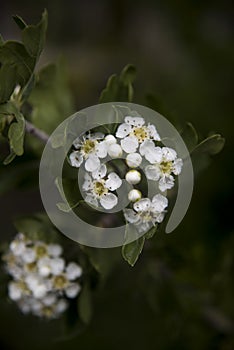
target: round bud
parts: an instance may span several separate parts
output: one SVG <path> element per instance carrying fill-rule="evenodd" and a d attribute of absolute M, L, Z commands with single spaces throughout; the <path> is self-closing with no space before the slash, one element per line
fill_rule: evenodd
<path fill-rule="evenodd" d="M 141 180 L 141 173 L 139 171 L 135 170 L 132 170 L 128 171 L 125 177 L 127 182 L 134 185 L 139 183 Z"/>
<path fill-rule="evenodd" d="M 128 166 L 134 168 L 140 166 L 141 162 L 142 162 L 142 158 L 140 154 L 138 153 L 132 153 L 128 154 L 126 158 L 126 162 Z"/>
<path fill-rule="evenodd" d="M 115 137 L 112 135 L 110 134 L 105 137 L 105 141 L 107 145 L 115 144 L 117 141 Z"/>
<path fill-rule="evenodd" d="M 110 156 L 110 157 L 114 158 L 118 158 L 122 156 L 122 151 L 123 153 L 121 146 L 115 143 L 113 144 L 111 144 L 108 149 L 108 153 Z"/>
<path fill-rule="evenodd" d="M 140 191 L 136 189 L 132 189 L 128 194 L 128 197 L 129 201 L 135 202 L 136 201 L 140 199 L 141 199 L 142 195 Z"/>

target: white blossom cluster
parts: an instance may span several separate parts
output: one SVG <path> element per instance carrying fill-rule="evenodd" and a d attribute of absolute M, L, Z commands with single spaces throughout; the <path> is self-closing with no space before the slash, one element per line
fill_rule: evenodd
<path fill-rule="evenodd" d="M 85 201 L 95 206 L 101 206 L 106 209 L 113 209 L 121 199 L 114 193 L 122 184 L 122 180 L 116 172 L 112 172 L 108 173 L 108 169 L 105 164 L 107 157 L 114 159 L 117 158 L 124 158 L 127 165 L 127 170 L 125 175 L 125 179 L 133 188 L 128 192 L 127 196 L 131 204 L 124 211 L 124 215 L 127 222 L 135 225 L 139 232 L 146 232 L 153 225 L 162 222 L 168 203 L 165 192 L 173 187 L 175 182 L 175 176 L 180 174 L 183 164 L 182 159 L 178 158 L 175 150 L 171 148 L 161 146 L 161 139 L 155 126 L 149 122 L 147 126 L 144 118 L 139 117 L 126 116 L 123 123 L 119 125 L 115 134 L 110 134 L 106 135 L 99 133 L 90 134 L 81 138 L 77 138 L 73 143 L 74 150 L 69 155 L 71 166 L 79 168 L 83 162 L 86 172 L 84 177 L 83 190 L 86 194 Z M 157 182 L 158 193 L 152 193 L 152 198 L 142 198 L 142 192 L 134 185 L 139 185 L 142 179 L 140 168 L 143 171 L 147 179 Z"/>
<path fill-rule="evenodd" d="M 42 241 L 33 241 L 29 239 L 23 234 L 19 233 L 10 244 L 8 252 L 3 257 L 5 264 L 6 270 L 12 278 L 8 285 L 8 294 L 10 299 L 17 303 L 20 310 L 25 314 L 32 314 L 39 317 L 44 317 L 50 319 L 59 317 L 68 307 L 68 299 L 75 298 L 80 291 L 81 287 L 77 280 L 82 274 L 82 268 L 74 262 L 71 262 L 66 265 L 62 255 L 62 247 L 58 244 L 48 244 Z"/>

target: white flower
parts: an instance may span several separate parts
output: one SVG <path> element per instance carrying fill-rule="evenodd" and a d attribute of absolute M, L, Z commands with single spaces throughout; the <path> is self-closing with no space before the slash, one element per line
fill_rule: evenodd
<path fill-rule="evenodd" d="M 85 198 L 85 201 L 95 206 L 98 206 L 98 201 L 100 201 L 101 206 L 107 209 L 112 209 L 118 202 L 118 197 L 114 194 L 108 191 L 114 191 L 122 185 L 122 181 L 117 174 L 113 172 L 108 175 L 105 180 L 107 170 L 105 165 L 103 163 L 98 169 L 92 173 L 93 179 L 89 174 L 85 173 L 85 180 L 83 184 L 83 190 L 88 193 Z"/>
<path fill-rule="evenodd" d="M 73 283 L 69 285 L 65 290 L 66 296 L 69 298 L 75 298 L 78 294 L 79 293 L 81 288 L 79 284 L 75 283 Z"/>
<path fill-rule="evenodd" d="M 138 146 L 146 140 L 160 141 L 160 137 L 154 125 L 151 124 L 145 125 L 145 120 L 141 117 L 137 117 L 125 116 L 124 123 L 120 124 L 118 128 L 115 136 L 121 139 L 121 145 L 123 149 L 126 153 L 133 153 L 137 151 Z"/>
<path fill-rule="evenodd" d="M 15 301 L 20 300 L 23 294 L 23 292 L 22 288 L 20 284 L 16 282 L 10 282 L 8 286 L 8 291 L 10 299 Z"/>
<path fill-rule="evenodd" d="M 138 153 L 131 153 L 129 154 L 128 154 L 126 158 L 126 162 L 129 167 L 134 168 L 139 167 L 142 161 L 142 158 L 140 154 Z"/>
<path fill-rule="evenodd" d="M 65 267 L 65 263 L 64 259 L 60 258 L 53 258 L 55 259 L 51 259 L 50 263 L 51 269 L 51 273 L 54 275 L 59 275 L 63 272 Z"/>
<path fill-rule="evenodd" d="M 131 201 L 134 202 L 140 199 L 141 199 L 142 195 L 140 191 L 136 189 L 132 189 L 128 194 L 128 198 L 130 202 Z"/>
<path fill-rule="evenodd" d="M 36 253 L 34 249 L 30 248 L 26 248 L 24 251 L 24 253 L 22 255 L 22 260 L 26 263 L 31 263 L 35 261 L 36 259 Z"/>
<path fill-rule="evenodd" d="M 38 270 L 40 276 L 45 277 L 49 276 L 51 273 L 51 259 L 49 257 L 45 257 L 41 259 L 39 259 L 37 264 Z"/>
<path fill-rule="evenodd" d="M 72 262 L 68 264 L 66 268 L 66 274 L 68 279 L 72 281 L 73 280 L 74 280 L 78 278 L 82 275 L 82 268 L 77 264 L 73 262 Z"/>
<path fill-rule="evenodd" d="M 21 256 L 24 252 L 26 248 L 25 244 L 24 237 L 19 235 L 16 239 L 12 241 L 10 245 L 10 249 L 16 257 L 17 256 Z"/>
<path fill-rule="evenodd" d="M 86 136 L 81 139 L 80 137 L 76 139 L 73 143 L 74 147 L 78 150 L 71 152 L 69 157 L 72 166 L 79 168 L 82 163 L 85 162 L 85 167 L 87 171 L 93 171 L 97 169 L 100 165 L 100 158 L 105 158 L 107 155 L 108 143 L 103 139 L 105 135 L 96 133 L 92 135 L 90 134 Z"/>
<path fill-rule="evenodd" d="M 148 198 L 141 199 L 133 204 L 133 209 L 128 209 L 128 208 L 124 210 L 124 216 L 128 222 L 135 225 L 137 229 L 140 233 L 144 233 L 148 231 L 151 227 L 157 223 L 161 223 L 163 220 L 165 212 L 165 209 L 168 205 L 168 199 L 160 194 L 156 194 L 152 199 L 152 201 Z"/>
<path fill-rule="evenodd" d="M 139 183 L 141 180 L 141 173 L 139 171 L 135 170 L 131 170 L 127 172 L 125 176 L 127 182 L 134 185 Z"/>
<path fill-rule="evenodd" d="M 62 249 L 61 245 L 57 244 L 49 244 L 48 247 L 48 254 L 52 257 L 59 257 L 62 253 L 63 249 Z"/>
<path fill-rule="evenodd" d="M 176 175 L 180 174 L 182 167 L 183 163 L 182 159 L 178 158 L 176 151 L 170 148 L 166 147 L 161 148 L 157 147 L 154 148 L 149 145 L 148 150 L 144 148 L 144 154 L 146 158 L 152 165 L 146 166 L 145 171 L 146 177 L 150 180 L 159 181 L 159 190 L 164 191 L 170 189 L 174 186 L 174 179 L 173 174 Z"/>

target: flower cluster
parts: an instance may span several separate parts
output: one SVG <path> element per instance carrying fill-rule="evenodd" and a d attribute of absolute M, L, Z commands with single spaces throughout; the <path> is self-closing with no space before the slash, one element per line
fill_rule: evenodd
<path fill-rule="evenodd" d="M 149 122 L 147 126 L 144 119 L 140 116 L 134 117 L 130 116 L 126 116 L 123 123 L 119 125 L 114 135 L 110 134 L 107 135 L 99 133 L 90 134 L 82 138 L 78 138 L 72 143 L 75 149 L 70 154 L 70 162 L 72 166 L 79 168 L 83 162 L 86 172 L 84 176 L 84 182 L 82 188 L 85 193 L 85 200 L 92 205 L 102 207 L 108 210 L 116 206 L 120 199 L 115 192 L 121 186 L 123 182 L 118 173 L 113 171 L 108 173 L 108 168 L 104 163 L 108 156 L 110 159 L 121 158 L 125 159 L 127 170 L 125 175 L 125 179 L 133 188 L 129 191 L 127 195 L 130 202 L 129 207 L 123 210 L 126 221 L 135 225 L 139 232 L 146 232 L 151 226 L 163 221 L 165 210 L 168 205 L 168 201 L 165 196 L 165 192 L 173 187 L 175 182 L 175 176 L 180 174 L 183 164 L 182 159 L 178 158 L 175 150 L 171 148 L 162 146 L 160 136 L 155 126 Z M 142 194 L 139 188 L 142 178 L 142 170 L 148 180 L 157 182 L 158 193 L 152 193 L 152 198 L 142 198 Z"/>
<path fill-rule="evenodd" d="M 9 251 L 2 257 L 5 262 L 6 270 L 13 279 L 9 282 L 8 289 L 9 298 L 16 302 L 21 311 L 25 314 L 31 313 L 36 316 L 48 318 L 56 318 L 66 310 L 68 306 L 68 299 L 76 297 L 80 291 L 81 287 L 77 280 L 82 274 L 82 268 L 73 261 L 66 265 L 65 261 L 62 257 L 62 247 L 58 244 L 48 244 L 42 241 L 32 241 L 20 232 L 10 244 Z"/>

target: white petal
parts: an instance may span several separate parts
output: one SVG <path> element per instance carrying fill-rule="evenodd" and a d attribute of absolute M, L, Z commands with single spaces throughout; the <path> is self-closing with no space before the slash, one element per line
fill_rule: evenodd
<path fill-rule="evenodd" d="M 100 165 L 100 161 L 98 157 L 94 155 L 90 155 L 86 161 L 85 164 L 85 169 L 90 172 L 92 172 L 98 169 Z"/>
<path fill-rule="evenodd" d="M 66 275 L 69 280 L 75 280 L 75 279 L 80 277 L 82 274 L 82 268 L 77 264 L 73 262 L 72 262 L 68 264 L 66 268 Z"/>
<path fill-rule="evenodd" d="M 159 147 L 153 147 L 155 148 L 150 147 L 145 153 L 145 159 L 146 159 L 152 164 L 156 163 L 160 163 L 162 159 L 162 149 Z"/>
<path fill-rule="evenodd" d="M 22 260 L 26 263 L 31 263 L 35 261 L 36 259 L 36 255 L 35 250 L 34 250 L 31 248 L 27 248 L 24 252 L 21 257 L 22 257 Z"/>
<path fill-rule="evenodd" d="M 123 211 L 123 212 L 126 220 L 130 223 L 137 223 L 140 219 L 139 214 L 134 211 L 135 210 L 129 209 L 128 208 Z"/>
<path fill-rule="evenodd" d="M 38 271 L 40 276 L 45 277 L 49 276 L 51 272 L 51 259 L 47 257 L 43 257 L 45 258 L 41 258 L 38 262 L 37 264 L 38 268 Z"/>
<path fill-rule="evenodd" d="M 175 175 L 179 175 L 181 172 L 181 168 L 182 170 L 183 163 L 182 159 L 178 158 L 179 159 L 175 159 L 173 166 L 173 172 Z"/>
<path fill-rule="evenodd" d="M 80 153 L 79 151 L 75 151 L 71 153 L 69 157 L 70 159 L 71 165 L 74 167 L 78 167 L 76 168 L 80 167 L 80 166 L 83 162 L 83 157 Z"/>
<path fill-rule="evenodd" d="M 105 164 L 101 164 L 99 168 L 93 172 L 92 171 L 92 175 L 93 179 L 100 179 L 105 177 L 106 175 L 107 169 Z"/>
<path fill-rule="evenodd" d="M 139 183 L 141 180 L 141 173 L 139 171 L 135 170 L 131 170 L 127 172 L 125 178 L 127 182 L 134 185 Z"/>
<path fill-rule="evenodd" d="M 10 299 L 16 301 L 20 299 L 22 295 L 22 291 L 19 287 L 17 283 L 11 282 L 10 282 L 8 287 L 8 291 Z"/>
<path fill-rule="evenodd" d="M 138 147 L 138 139 L 134 136 L 129 136 L 121 140 L 121 145 L 123 150 L 127 153 L 132 153 L 136 152 L 136 151 Z"/>
<path fill-rule="evenodd" d="M 151 226 L 149 222 L 141 222 L 141 223 L 137 225 L 137 229 L 139 233 L 146 233 L 151 227 L 149 226 Z"/>
<path fill-rule="evenodd" d="M 57 244 L 49 244 L 48 247 L 48 251 L 49 255 L 53 257 L 57 257 L 61 255 L 63 250 L 61 245 Z"/>
<path fill-rule="evenodd" d="M 107 179 L 105 183 L 105 187 L 109 189 L 110 191 L 114 191 L 122 185 L 122 181 L 119 176 L 115 173 L 114 172 L 109 174 Z"/>
<path fill-rule="evenodd" d="M 80 292 L 81 288 L 79 284 L 73 283 L 74 284 L 70 284 L 65 290 L 66 296 L 69 298 L 75 298 L 78 294 Z"/>
<path fill-rule="evenodd" d="M 60 313 L 59 314 L 64 312 L 67 309 L 68 305 L 67 301 L 64 299 L 60 299 L 56 305 L 55 308 L 56 313 Z"/>
<path fill-rule="evenodd" d="M 177 155 L 176 151 L 174 149 L 166 147 L 163 147 L 162 150 L 163 159 L 167 161 L 172 161 L 176 159 Z"/>
<path fill-rule="evenodd" d="M 36 288 L 35 286 L 35 289 L 31 292 L 33 292 L 33 296 L 38 299 L 40 299 L 44 298 L 47 292 L 47 287 L 43 284 L 39 284 L 39 286 L 38 284 Z"/>
<path fill-rule="evenodd" d="M 85 172 L 84 178 L 85 180 L 82 186 L 82 188 L 84 191 L 88 191 L 93 188 L 93 181 L 90 175 L 86 173 Z"/>
<path fill-rule="evenodd" d="M 56 298 L 57 299 L 55 294 L 50 294 L 46 295 L 42 300 L 42 303 L 47 306 L 50 306 L 52 305 L 56 302 Z"/>
<path fill-rule="evenodd" d="M 157 223 L 161 223 L 163 221 L 165 214 L 166 213 L 161 212 L 163 213 L 155 213 L 154 216 L 154 220 L 151 220 L 155 223 L 156 221 Z"/>
<path fill-rule="evenodd" d="M 101 141 L 103 142 L 100 142 L 96 145 L 95 150 L 96 155 L 100 158 L 105 158 L 107 155 L 107 145 L 105 141 Z"/>
<path fill-rule="evenodd" d="M 121 157 L 123 152 L 121 146 L 118 144 L 111 144 L 108 148 L 108 153 L 110 157 L 115 158 L 119 158 Z"/>
<path fill-rule="evenodd" d="M 168 199 L 164 196 L 160 194 L 156 194 L 152 199 L 152 204 L 151 209 L 153 212 L 157 212 L 160 213 L 165 210 L 165 209 L 168 205 Z"/>
<path fill-rule="evenodd" d="M 85 197 L 85 201 L 91 205 L 94 206 L 98 207 L 98 202 L 97 200 L 93 195 L 89 194 Z"/>
<path fill-rule="evenodd" d="M 132 153 L 128 154 L 126 158 L 126 162 L 128 166 L 134 168 L 140 166 L 141 162 L 142 162 L 142 158 L 140 154 L 138 153 Z"/>
<path fill-rule="evenodd" d="M 16 257 L 17 256 L 21 256 L 24 252 L 26 248 L 26 247 L 24 242 L 20 242 L 20 241 L 16 239 L 17 240 L 13 240 L 10 245 L 10 249 Z"/>
<path fill-rule="evenodd" d="M 160 179 L 159 184 L 159 189 L 163 192 L 167 190 L 167 189 L 171 189 L 174 185 L 174 180 L 173 176 L 169 175 L 171 176 L 164 176 Z"/>
<path fill-rule="evenodd" d="M 161 173 L 159 165 L 155 164 L 154 165 L 150 165 L 146 166 L 145 170 L 145 174 L 147 178 L 147 179 L 155 181 L 158 181 L 160 177 Z"/>
<path fill-rule="evenodd" d="M 141 117 L 136 117 L 126 116 L 125 119 L 125 123 L 128 123 L 126 124 L 134 126 L 136 127 L 140 127 L 144 125 L 145 124 L 145 120 Z"/>
<path fill-rule="evenodd" d="M 161 139 L 154 125 L 150 124 L 149 124 L 147 128 L 150 136 L 152 138 L 156 141 L 160 141 Z"/>
<path fill-rule="evenodd" d="M 151 140 L 145 140 L 140 146 L 139 150 L 141 155 L 144 156 L 145 156 L 146 153 L 149 152 L 150 149 L 153 149 L 154 151 L 155 146 L 154 142 Z"/>
<path fill-rule="evenodd" d="M 121 124 L 120 124 L 118 128 L 116 133 L 116 137 L 121 138 L 123 138 L 127 136 L 127 134 L 128 136 L 131 130 L 131 126 L 125 123 Z"/>
<path fill-rule="evenodd" d="M 112 209 L 113 207 L 117 205 L 118 201 L 117 195 L 116 197 L 113 193 L 108 193 L 106 194 L 105 194 L 101 197 L 100 202 L 103 207 L 104 208 L 108 210 L 108 209 Z"/>
<path fill-rule="evenodd" d="M 149 198 L 145 198 L 141 199 L 135 203 L 134 203 L 133 207 L 137 212 L 141 212 L 144 211 L 142 212 L 149 210 L 150 206 L 151 206 L 151 202 Z"/>
<path fill-rule="evenodd" d="M 62 273 L 64 269 L 65 265 L 65 263 L 64 259 L 60 258 L 53 258 L 55 259 L 51 259 L 50 266 L 51 264 L 51 271 L 53 275 L 58 275 Z"/>
<path fill-rule="evenodd" d="M 81 147 L 82 143 L 82 141 L 80 137 L 77 137 L 73 142 L 73 146 L 77 149 Z"/>
<path fill-rule="evenodd" d="M 110 134 L 106 136 L 104 141 L 105 141 L 108 146 L 109 146 L 116 143 L 117 141 L 115 137 L 112 135 Z"/>

